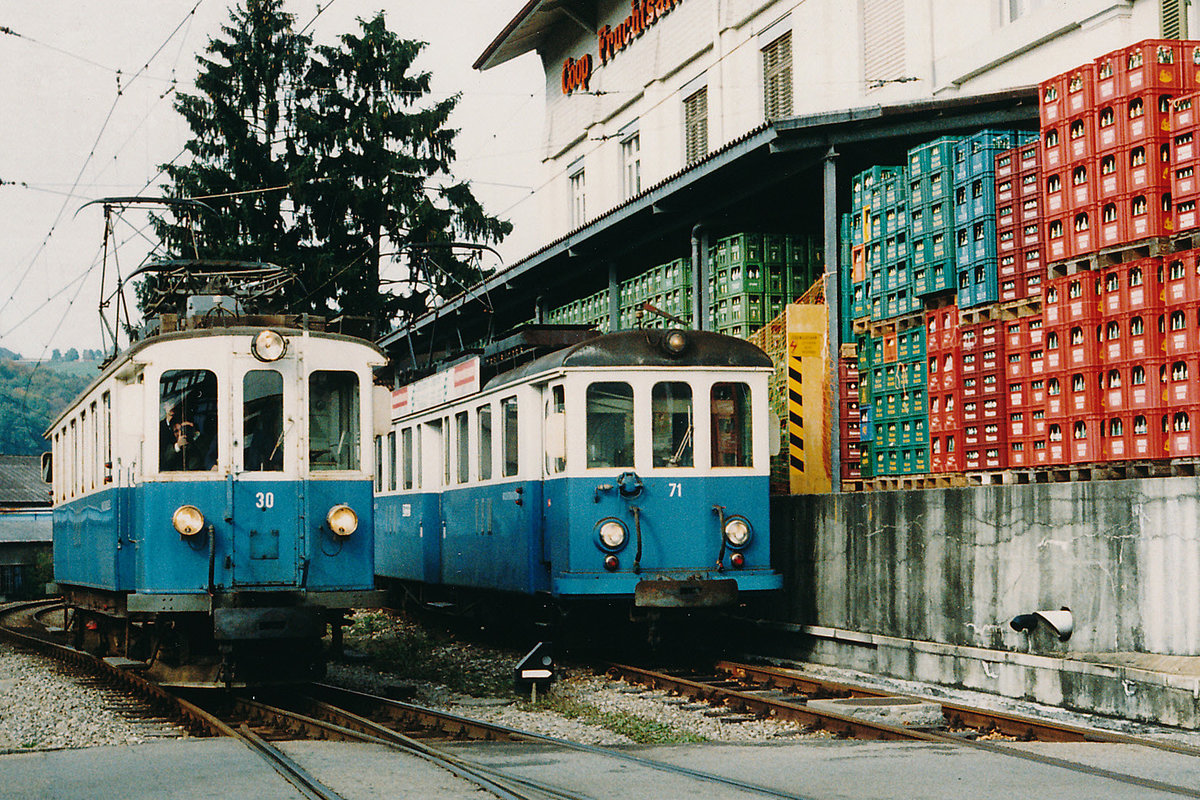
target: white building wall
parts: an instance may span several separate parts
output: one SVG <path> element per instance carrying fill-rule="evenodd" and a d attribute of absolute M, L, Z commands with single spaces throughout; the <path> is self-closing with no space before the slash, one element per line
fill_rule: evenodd
<path fill-rule="evenodd" d="M 789 27 L 792 31 L 793 114 L 804 115 L 862 106 L 985 93 L 1030 85 L 1118 47 L 1160 34 L 1159 3 L 1155 0 L 1023 0 L 1029 10 L 1014 22 L 1005 20 L 1010 0 L 903 0 L 904 81 L 868 85 L 864 71 L 862 11 L 865 0 L 679 0 L 679 4 L 605 64 L 600 63 L 595 33 L 574 24 L 560 28 L 564 36 L 541 53 L 546 75 L 546 122 L 542 170 L 537 191 L 546 244 L 567 234 L 571 225 L 568 168 L 582 163 L 586 175 L 588 220 L 622 203 L 620 129 L 636 121 L 640 131 L 642 189 L 650 187 L 684 167 L 683 97 L 707 83 L 709 153 L 763 124 L 761 48 Z M 564 59 L 592 54 L 593 70 L 588 93 L 562 94 L 561 75 Z M 597 26 L 618 26 L 631 11 L 628 2 L 601 3 Z"/>

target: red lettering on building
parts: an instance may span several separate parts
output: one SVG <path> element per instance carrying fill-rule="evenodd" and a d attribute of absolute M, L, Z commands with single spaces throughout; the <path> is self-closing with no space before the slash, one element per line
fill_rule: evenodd
<path fill-rule="evenodd" d="M 561 82 L 563 94 L 569 94 L 579 89 L 587 90 L 592 68 L 592 60 L 590 54 L 586 54 L 579 59 L 567 58 L 563 63 Z"/>
<path fill-rule="evenodd" d="M 602 64 L 606 64 L 610 58 L 628 46 L 683 0 L 631 0 L 629 15 L 614 28 L 606 25 L 597 31 L 599 57 Z M 567 58 L 563 65 L 562 88 L 564 95 L 581 88 L 586 90 L 592 67 L 590 54 L 577 59 Z"/>

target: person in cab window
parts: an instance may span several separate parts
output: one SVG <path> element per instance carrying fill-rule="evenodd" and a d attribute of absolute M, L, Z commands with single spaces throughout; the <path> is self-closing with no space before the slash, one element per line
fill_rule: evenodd
<path fill-rule="evenodd" d="M 206 435 L 203 427 L 197 425 L 183 410 L 181 404 L 175 403 L 166 408 L 160 428 L 160 471 L 191 471 L 212 469 L 216 462 L 213 441 Z"/>

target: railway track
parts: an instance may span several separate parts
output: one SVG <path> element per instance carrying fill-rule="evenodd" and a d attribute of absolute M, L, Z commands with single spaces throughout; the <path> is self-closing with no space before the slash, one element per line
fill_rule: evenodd
<path fill-rule="evenodd" d="M 824 729 L 840 737 L 870 740 L 917 741 L 969 747 L 1008 757 L 1019 758 L 1161 792 L 1200 799 L 1200 788 L 1174 784 L 1148 777 L 1128 774 L 1017 747 L 992 736 L 997 735 L 1013 742 L 1086 742 L 1131 745 L 1165 751 L 1187 758 L 1200 758 L 1200 748 L 1181 743 L 1075 726 L 1011 714 L 934 701 L 942 707 L 943 723 L 936 727 L 909 727 L 880 722 L 808 706 L 811 699 L 842 698 L 898 702 L 925 700 L 905 695 L 893 695 L 871 688 L 835 682 L 799 671 L 722 661 L 708 674 L 669 674 L 627 665 L 611 664 L 609 675 L 738 712 L 796 721 L 814 730 Z"/>

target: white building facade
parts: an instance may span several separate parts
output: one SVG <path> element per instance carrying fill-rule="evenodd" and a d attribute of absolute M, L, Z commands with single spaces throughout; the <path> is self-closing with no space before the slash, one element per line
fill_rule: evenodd
<path fill-rule="evenodd" d="M 773 119 L 849 109 L 975 95 L 1031 85 L 1103 53 L 1146 38 L 1186 38 L 1188 31 L 1200 31 L 1199 9 L 1187 0 L 666 0 L 529 0 L 474 64 L 482 70 L 532 50 L 539 53 L 545 72 L 546 121 L 536 193 L 544 243 L 554 241 Z"/>

